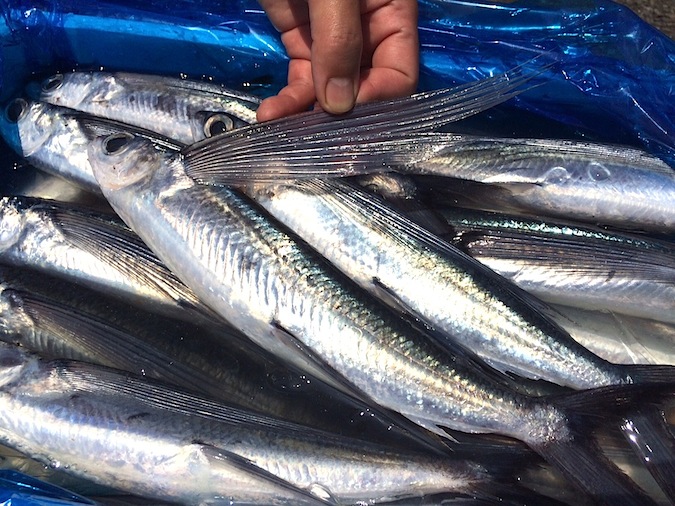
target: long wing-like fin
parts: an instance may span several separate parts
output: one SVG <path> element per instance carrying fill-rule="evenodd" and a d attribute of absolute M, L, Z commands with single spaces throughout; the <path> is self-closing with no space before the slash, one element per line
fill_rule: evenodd
<path fill-rule="evenodd" d="M 194 442 L 190 449 L 197 454 L 197 458 L 204 458 L 212 466 L 226 466 L 229 473 L 240 474 L 242 482 L 251 481 L 251 490 L 272 492 L 276 490 L 279 495 L 294 504 L 310 506 L 332 505 L 337 503 L 331 498 L 320 497 L 310 491 L 302 489 L 290 483 L 260 467 L 253 462 L 241 456 L 229 451 L 199 442 Z M 205 504 L 233 504 L 231 498 L 215 498 L 205 501 Z"/>
<path fill-rule="evenodd" d="M 68 211 L 54 210 L 53 216 L 63 235 L 76 247 L 87 252 L 118 271 L 123 275 L 146 287 L 151 291 L 161 294 L 166 298 L 167 302 L 172 301 L 178 307 L 191 310 L 212 321 L 220 321 L 219 317 L 199 300 L 196 295 L 177 278 L 147 247 L 134 233 L 123 224 L 89 215 Z"/>
<path fill-rule="evenodd" d="M 406 98 L 360 105 L 346 115 L 334 116 L 321 111 L 314 111 L 283 119 L 252 125 L 193 144 L 184 150 L 187 173 L 200 182 L 219 185 L 234 184 L 253 180 L 264 181 L 318 177 L 354 175 L 381 171 L 395 164 L 411 163 L 431 156 L 441 148 L 443 143 L 451 142 L 455 137 L 450 134 L 424 135 L 446 124 L 468 117 L 505 101 L 523 91 L 523 87 L 531 78 L 545 70 L 546 64 L 530 72 L 525 64 L 504 74 L 466 85 L 418 94 Z M 412 135 L 416 142 L 409 142 Z"/>
<path fill-rule="evenodd" d="M 164 351 L 123 329 L 96 317 L 82 312 L 54 300 L 50 300 L 37 294 L 20 293 L 23 309 L 32 319 L 42 336 L 50 336 L 49 342 L 45 343 L 48 352 L 57 349 L 56 354 L 79 358 L 127 371 L 131 371 L 166 381 L 189 390 L 220 397 L 223 389 L 220 381 L 181 361 L 175 356 Z"/>
<path fill-rule="evenodd" d="M 326 370 L 343 388 L 344 392 L 353 392 L 353 396 L 364 401 L 370 405 L 377 417 L 386 420 L 391 420 L 394 425 L 424 447 L 431 450 L 436 453 L 444 453 L 445 443 L 428 434 L 423 432 L 406 418 L 392 412 L 382 410 L 375 407 L 378 405 L 365 394 L 355 388 L 352 384 L 348 382 L 320 357 L 306 346 L 288 330 L 284 328 L 276 322 L 273 322 L 276 329 L 277 336 L 285 342 L 287 346 L 296 348 L 315 364 L 323 370 Z"/>
<path fill-rule="evenodd" d="M 535 237 L 501 231 L 479 231 L 462 234 L 455 243 L 462 249 L 475 256 L 483 256 L 499 259 L 512 259 L 532 262 L 542 266 L 546 266 L 574 274 L 595 274 L 600 275 L 605 271 L 608 279 L 616 277 L 632 277 L 671 284 L 675 282 L 675 256 L 655 251 L 649 253 L 615 243 L 609 249 L 608 244 L 578 240 L 573 238 L 536 236 L 536 242 L 531 242 Z"/>

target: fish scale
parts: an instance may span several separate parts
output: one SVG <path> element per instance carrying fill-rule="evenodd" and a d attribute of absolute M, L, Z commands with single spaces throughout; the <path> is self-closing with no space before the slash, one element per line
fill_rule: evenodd
<path fill-rule="evenodd" d="M 555 413 L 556 412 L 551 412 L 549 411 L 547 412 L 551 417 L 556 418 Z M 462 381 L 462 378 L 460 377 L 458 378 L 453 378 L 461 381 Z M 424 404 L 424 400 L 422 400 L 422 404 Z M 544 430 L 544 434 L 546 432 L 545 428 Z"/>
<path fill-rule="evenodd" d="M 367 442 L 353 440 L 229 407 L 146 380 L 92 365 L 66 361 L 47 362 L 0 343 L 0 439 L 53 466 L 66 468 L 70 473 L 152 497 L 177 500 L 184 504 L 202 504 L 206 501 L 268 505 L 327 504 L 319 498 L 329 498 L 330 504 L 375 503 L 442 492 L 477 493 L 494 485 L 483 466 L 471 461 L 426 456 L 412 452 L 401 454 Z"/>
<path fill-rule="evenodd" d="M 472 432 L 492 432 L 515 437 L 525 442 L 589 492 L 601 498 L 608 489 L 621 490 L 628 504 L 647 504 L 650 500 L 631 484 L 623 482 L 609 462 L 592 453 L 594 446 L 576 433 L 565 404 L 588 409 L 602 407 L 594 392 L 575 394 L 554 403 L 544 398 L 534 398 L 518 394 L 486 373 L 484 369 L 458 351 L 453 355 L 432 343 L 426 335 L 412 328 L 387 308 L 366 297 L 347 278 L 327 266 L 323 258 L 301 243 L 295 241 L 243 196 L 227 188 L 214 190 L 196 185 L 185 173 L 181 157 L 158 152 L 148 141 L 137 138 L 111 136 L 94 142 L 89 155 L 102 191 L 115 210 L 201 299 L 260 345 L 299 365 L 321 374 L 320 365 L 327 365 L 355 388 L 384 407 L 395 410 L 426 428 L 442 432 L 441 426 Z M 264 272 L 280 296 L 271 304 L 264 304 L 263 287 L 242 284 L 238 266 L 246 263 Z M 189 221 L 192 227 L 207 224 L 207 236 L 215 233 L 211 228 L 221 227 L 218 244 L 200 234 L 199 244 L 193 244 L 194 235 L 178 224 Z M 621 403 L 645 392 L 625 386 L 610 391 L 603 402 L 614 406 L 617 393 Z M 223 253 L 232 239 L 229 233 L 247 244 L 233 248 L 228 263 Z M 236 257 L 237 253 L 249 256 L 245 263 Z M 279 252 L 287 249 L 288 253 L 281 259 Z M 206 253 L 205 243 L 214 249 Z"/>
<path fill-rule="evenodd" d="M 624 382 L 626 375 L 621 368 L 598 358 L 581 347 L 552 322 L 537 313 L 537 305 L 527 303 L 517 290 L 498 276 L 450 245 L 441 241 L 373 197 L 339 181 L 315 181 L 284 185 L 253 187 L 247 191 L 256 201 L 362 287 L 421 319 L 451 341 L 460 343 L 502 369 L 578 388 L 586 388 Z"/>
<path fill-rule="evenodd" d="M 157 172 L 151 184 L 153 188 L 131 204 L 135 209 L 130 213 L 120 209 L 120 214 L 156 251 L 173 270 L 197 290 L 201 298 L 229 321 L 263 345 L 272 345 L 288 356 L 288 351 L 278 344 L 269 326 L 275 320 L 347 377 L 363 391 L 379 399 L 392 388 L 397 394 L 388 393 L 390 400 L 386 405 L 398 404 L 428 378 L 441 390 L 446 389 L 439 377 L 457 377 L 456 385 L 468 385 L 465 391 L 453 390 L 452 395 L 462 402 L 445 402 L 449 392 L 426 404 L 438 406 L 438 421 L 462 414 L 465 420 L 478 414 L 484 407 L 475 394 L 474 385 L 484 383 L 474 373 L 454 367 L 450 357 L 440 355 L 424 335 L 419 335 L 388 311 L 363 297 L 346 278 L 328 267 L 323 259 L 285 234 L 244 197 L 233 190 L 201 188 L 179 172 L 180 164 L 174 163 Z M 385 371 L 405 371 L 410 367 L 410 374 L 399 378 L 400 385 L 394 388 Z M 372 376 L 359 371 L 380 370 L 381 382 L 372 382 Z M 259 271 L 261 277 L 253 284 L 246 274 Z M 419 414 L 407 408 L 407 416 L 429 415 L 423 408 Z M 263 341 L 255 332 L 263 330 L 270 341 Z M 279 294 L 275 301 L 265 297 L 265 293 Z M 151 228 L 142 226 L 152 220 L 156 220 Z M 181 255 L 168 255 L 169 249 Z"/>

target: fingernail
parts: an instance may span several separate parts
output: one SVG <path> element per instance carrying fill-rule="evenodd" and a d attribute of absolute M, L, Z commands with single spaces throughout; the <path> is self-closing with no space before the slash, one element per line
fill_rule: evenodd
<path fill-rule="evenodd" d="M 355 95 L 354 84 L 352 80 L 347 78 L 332 78 L 327 81 L 325 96 L 326 96 L 326 103 L 328 111 L 332 113 L 343 113 L 351 110 L 355 102 Z"/>

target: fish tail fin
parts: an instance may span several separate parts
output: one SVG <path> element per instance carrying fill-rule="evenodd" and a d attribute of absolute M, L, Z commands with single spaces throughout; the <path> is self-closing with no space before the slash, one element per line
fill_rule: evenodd
<path fill-rule="evenodd" d="M 667 365 L 644 365 L 640 364 L 634 365 L 631 364 L 622 366 L 626 376 L 626 382 L 637 384 L 675 384 L 675 366 Z"/>
<path fill-rule="evenodd" d="M 477 463 L 485 470 L 486 475 L 492 478 L 474 485 L 471 495 L 488 504 L 512 505 L 527 506 L 552 506 L 574 504 L 578 506 L 591 506 L 591 502 L 580 501 L 578 492 L 540 457 L 521 441 L 507 437 L 493 434 L 469 434 L 448 430 L 454 441 L 451 444 L 454 458 L 471 460 Z"/>
<path fill-rule="evenodd" d="M 652 505 L 656 503 L 612 462 L 603 453 L 593 434 L 594 430 L 600 426 L 614 425 L 618 430 L 621 418 L 634 412 L 646 403 L 657 402 L 662 398 L 675 392 L 675 385 L 671 384 L 655 385 L 620 385 L 600 388 L 551 397 L 550 402 L 564 414 L 567 421 L 565 433 L 531 445 L 532 449 L 553 465 L 572 483 L 592 497 L 597 504 L 635 506 Z"/>
<path fill-rule="evenodd" d="M 645 405 L 638 410 L 634 411 L 621 422 L 621 429 L 628 443 L 668 498 L 675 503 L 675 440 L 663 417 L 662 411 L 656 406 L 649 406 Z M 637 385 L 654 385 L 657 389 L 659 385 L 675 384 L 675 366 L 665 365 L 623 365 L 623 370 L 625 374 L 625 382 Z"/>
<path fill-rule="evenodd" d="M 646 406 L 641 408 L 636 412 L 624 418 L 621 423 L 621 429 L 626 440 L 639 459 L 645 466 L 665 495 L 675 504 L 675 447 L 675 439 L 660 408 Z"/>
<path fill-rule="evenodd" d="M 554 441 L 538 447 L 533 447 L 536 451 L 565 476 L 571 483 L 591 497 L 595 504 L 610 505 L 638 506 L 655 505 L 656 503 L 614 464 L 602 455 L 602 451 L 592 438 L 579 438 L 576 434 L 571 441 Z"/>

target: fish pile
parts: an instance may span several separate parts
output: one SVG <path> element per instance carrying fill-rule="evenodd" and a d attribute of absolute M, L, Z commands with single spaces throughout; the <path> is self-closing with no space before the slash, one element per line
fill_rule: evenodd
<path fill-rule="evenodd" d="M 0 198 L 0 443 L 31 458 L 116 493 L 181 504 L 611 504 L 642 505 L 675 503 L 675 447 L 671 401 L 675 387 L 675 171 L 657 158 L 632 148 L 553 139 L 504 139 L 446 132 L 455 123 L 525 92 L 533 72 L 524 67 L 475 83 L 357 107 L 342 117 L 315 111 L 264 123 L 254 123 L 259 98 L 204 82 L 125 73 L 75 72 L 52 76 L 6 105 L 0 126 L 5 142 L 34 167 L 79 188 L 77 198 L 47 199 L 43 190 L 18 191 Z"/>

